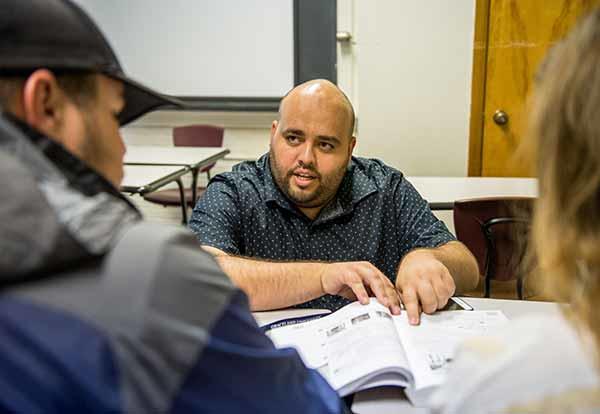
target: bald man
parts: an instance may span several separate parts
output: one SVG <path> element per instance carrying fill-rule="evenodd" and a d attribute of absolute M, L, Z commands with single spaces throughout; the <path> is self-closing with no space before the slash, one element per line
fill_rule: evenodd
<path fill-rule="evenodd" d="M 351 103 L 338 87 L 326 80 L 313 80 L 295 87 L 281 100 L 278 119 L 271 126 L 270 151 L 255 162 L 244 162 L 235 166 L 231 172 L 215 176 L 194 210 L 190 225 L 205 250 L 215 255 L 222 268 L 248 296 L 253 310 L 266 310 L 292 306 L 337 309 L 355 299 L 366 304 L 373 295 L 394 314 L 400 313 L 400 302 L 406 307 L 411 323 L 418 324 L 420 311 L 431 313 L 443 307 L 456 290 L 473 289 L 478 281 L 477 263 L 470 253 L 431 212 L 427 204 L 400 172 L 379 161 L 351 156 L 357 140 L 353 135 L 355 116 Z"/>

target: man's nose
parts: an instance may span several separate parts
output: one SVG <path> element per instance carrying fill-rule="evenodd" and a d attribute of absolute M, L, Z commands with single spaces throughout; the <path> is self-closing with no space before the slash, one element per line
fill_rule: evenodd
<path fill-rule="evenodd" d="M 301 149 L 298 159 L 298 161 L 302 164 L 306 165 L 310 164 L 314 164 L 315 158 L 314 153 L 314 149 L 310 143 L 306 142 L 305 142 Z"/>

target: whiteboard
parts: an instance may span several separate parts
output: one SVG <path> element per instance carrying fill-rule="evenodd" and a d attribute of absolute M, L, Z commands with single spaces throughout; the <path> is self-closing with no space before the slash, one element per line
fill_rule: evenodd
<path fill-rule="evenodd" d="M 127 74 L 136 80 L 163 93 L 185 97 L 281 97 L 294 85 L 294 43 L 293 0 L 74 0 L 92 16 L 110 42 Z"/>

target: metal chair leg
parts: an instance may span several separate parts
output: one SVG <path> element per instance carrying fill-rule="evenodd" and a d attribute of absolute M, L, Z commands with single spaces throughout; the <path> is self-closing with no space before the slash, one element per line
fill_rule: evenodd
<path fill-rule="evenodd" d="M 522 300 L 524 299 L 523 288 L 523 279 L 519 277 L 517 280 L 517 289 L 518 297 L 521 301 Z"/>
<path fill-rule="evenodd" d="M 489 299 L 491 291 L 491 280 L 495 274 L 495 268 L 496 254 L 495 245 L 491 228 L 486 222 L 482 226 L 482 230 L 485 238 L 486 244 L 486 255 L 484 275 L 485 279 L 484 290 L 484 297 Z"/>
<path fill-rule="evenodd" d="M 182 224 L 186 226 L 188 222 L 187 217 L 187 204 L 185 198 L 184 188 L 181 179 L 177 179 L 176 182 L 178 186 L 180 197 L 182 213 Z"/>
<path fill-rule="evenodd" d="M 192 182 L 191 186 L 192 196 L 192 204 L 193 204 L 192 208 L 194 208 L 197 201 L 197 188 L 198 174 L 199 170 L 197 168 L 192 170 Z"/>

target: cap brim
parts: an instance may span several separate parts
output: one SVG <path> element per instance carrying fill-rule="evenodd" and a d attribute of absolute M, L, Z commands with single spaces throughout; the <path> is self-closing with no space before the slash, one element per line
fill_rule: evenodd
<path fill-rule="evenodd" d="M 165 107 L 183 108 L 185 105 L 183 102 L 176 98 L 159 93 L 131 79 L 124 76 L 113 76 L 124 82 L 124 95 L 125 105 L 119 116 L 120 125 L 123 126 L 131 122 L 150 111 Z"/>

